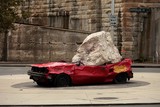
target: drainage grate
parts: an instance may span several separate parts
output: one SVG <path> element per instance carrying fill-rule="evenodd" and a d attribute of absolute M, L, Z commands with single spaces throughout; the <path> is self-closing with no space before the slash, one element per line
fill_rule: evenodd
<path fill-rule="evenodd" d="M 108 100 L 119 99 L 116 97 L 98 97 L 93 99 L 100 100 Z"/>

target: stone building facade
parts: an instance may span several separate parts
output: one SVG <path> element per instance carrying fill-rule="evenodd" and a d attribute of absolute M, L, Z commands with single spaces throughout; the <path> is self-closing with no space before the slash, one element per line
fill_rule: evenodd
<path fill-rule="evenodd" d="M 158 61 L 159 57 L 160 49 L 160 41 L 159 43 L 160 37 L 160 0 L 115 0 L 115 14 L 118 18 L 118 24 L 114 28 L 114 35 L 113 37 L 115 44 L 118 48 L 123 56 L 124 57 L 129 57 L 135 60 L 139 59 L 143 61 L 148 60 L 153 62 Z M 83 32 L 91 32 L 95 32 L 103 30 L 106 31 L 111 32 L 112 28 L 110 24 L 111 6 L 111 0 L 27 0 L 20 9 L 20 11 L 27 11 L 30 15 L 29 19 L 21 21 L 24 24 L 29 24 L 43 26 L 51 27 L 61 29 L 66 29 Z M 17 33 L 11 33 L 16 37 L 18 30 Z M 63 37 L 63 32 L 58 35 Z M 22 24 L 19 29 L 23 29 Z M 41 32 L 40 29 L 35 32 Z M 15 58 L 10 58 L 13 60 Z M 38 35 L 39 33 L 35 34 Z M 26 25 L 23 26 L 26 27 Z"/>

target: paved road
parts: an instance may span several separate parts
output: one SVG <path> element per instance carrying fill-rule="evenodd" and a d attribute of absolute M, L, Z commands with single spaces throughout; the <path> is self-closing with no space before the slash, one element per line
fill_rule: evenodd
<path fill-rule="evenodd" d="M 133 69 L 134 75 L 134 77 L 129 83 L 125 84 L 111 84 L 79 86 L 66 87 L 62 88 L 48 87 L 40 87 L 36 85 L 33 81 L 29 79 L 29 77 L 26 73 L 31 68 L 27 67 L 0 67 L 0 85 L 1 83 L 0 92 L 0 105 L 48 105 L 79 104 L 93 104 L 127 104 L 131 104 L 136 103 L 140 104 L 145 103 L 159 103 L 160 101 L 160 72 L 159 68 L 135 68 Z M 157 107 L 157 105 L 152 106 Z"/>
<path fill-rule="evenodd" d="M 8 75 L 23 74 L 27 74 L 27 71 L 30 70 L 30 67 L 0 67 L 0 75 Z M 132 68 L 133 70 L 133 72 L 141 72 L 156 73 L 160 73 L 160 68 Z"/>
<path fill-rule="evenodd" d="M 17 78 L 15 77 L 20 78 L 26 79 L 30 82 L 22 82 L 18 84 L 12 85 L 13 88 L 20 88 L 24 86 L 25 86 L 29 85 L 27 86 L 37 85 L 31 81 L 33 80 L 29 80 L 29 76 L 27 75 L 27 71 L 30 70 L 30 67 L 0 67 L 0 75 L 5 75 L 2 77 L 7 78 Z M 77 86 L 67 87 L 61 88 L 57 88 L 60 90 L 66 89 L 69 90 L 75 89 L 73 90 L 86 89 L 104 89 L 121 88 L 129 88 L 143 86 L 150 84 L 149 82 L 141 81 L 137 80 L 134 80 L 130 81 L 127 85 L 125 84 L 116 85 L 118 84 L 112 84 L 108 83 L 107 85 L 105 84 L 99 84 L 91 85 Z M 136 73 L 142 72 L 149 73 L 160 73 L 160 72 L 159 68 L 133 68 L 133 72 Z M 58 89 L 54 87 L 52 87 L 55 89 Z M 34 87 L 29 87 L 32 88 Z M 44 88 L 43 86 L 42 88 Z"/>
<path fill-rule="evenodd" d="M 27 71 L 31 68 L 29 67 L 0 67 L 0 75 L 10 75 L 23 74 L 27 74 Z"/>

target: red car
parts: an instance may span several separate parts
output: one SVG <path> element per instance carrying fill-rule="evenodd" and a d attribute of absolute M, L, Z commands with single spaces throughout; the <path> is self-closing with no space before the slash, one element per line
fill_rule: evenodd
<path fill-rule="evenodd" d="M 111 64 L 105 64 L 101 66 L 86 66 L 82 64 L 78 63 L 80 64 L 61 62 L 54 62 L 42 64 L 34 64 L 30 66 L 32 67 L 30 71 L 28 71 L 28 75 L 30 75 L 30 79 L 33 79 L 38 85 L 43 86 L 49 85 L 50 86 L 58 86 L 56 87 L 75 85 L 94 84 L 105 83 L 109 82 L 120 83 L 125 83 L 132 78 L 133 78 L 133 75 L 131 67 L 132 61 L 129 59 L 123 59 L 122 61 L 117 63 Z"/>

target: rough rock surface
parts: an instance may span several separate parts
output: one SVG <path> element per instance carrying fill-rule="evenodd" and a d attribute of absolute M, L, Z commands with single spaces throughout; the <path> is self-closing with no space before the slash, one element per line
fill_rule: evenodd
<path fill-rule="evenodd" d="M 108 62 L 114 63 L 118 62 L 122 59 L 121 55 L 120 55 L 118 50 L 115 46 L 112 40 L 111 36 L 109 32 L 102 31 L 100 32 L 94 33 L 86 37 L 86 38 L 83 42 L 79 47 L 76 54 L 72 59 L 72 62 L 77 62 L 81 61 L 84 65 L 101 65 L 105 63 L 110 63 Z"/>

